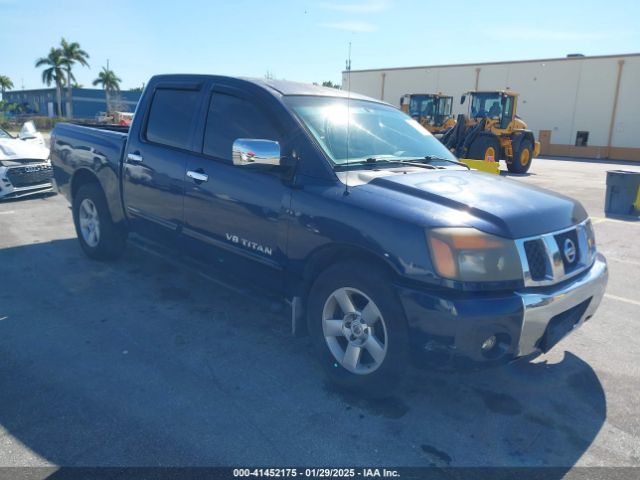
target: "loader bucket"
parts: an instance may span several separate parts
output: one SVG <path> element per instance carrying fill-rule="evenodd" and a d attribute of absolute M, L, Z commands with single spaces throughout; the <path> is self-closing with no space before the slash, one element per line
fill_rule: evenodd
<path fill-rule="evenodd" d="M 500 174 L 499 162 L 495 161 L 489 161 L 473 159 L 467 159 L 463 158 L 458 160 L 471 168 L 476 170 L 494 174 Z"/>

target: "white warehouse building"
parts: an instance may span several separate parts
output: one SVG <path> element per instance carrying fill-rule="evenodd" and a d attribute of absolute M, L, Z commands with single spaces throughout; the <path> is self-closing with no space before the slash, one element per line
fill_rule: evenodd
<path fill-rule="evenodd" d="M 509 89 L 520 94 L 516 112 L 527 124 L 541 144 L 541 155 L 620 159 L 640 161 L 640 53 L 600 56 L 570 56 L 562 58 L 487 63 L 359 70 L 343 71 L 343 88 L 385 101 L 399 107 L 402 95 L 412 93 L 441 93 L 454 96 L 453 114 L 467 113 L 468 101 L 461 105 L 459 100 L 462 94 L 472 90 L 498 90 Z"/>

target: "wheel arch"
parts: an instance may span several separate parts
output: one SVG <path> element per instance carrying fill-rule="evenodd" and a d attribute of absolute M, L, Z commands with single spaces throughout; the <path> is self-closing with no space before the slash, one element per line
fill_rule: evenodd
<path fill-rule="evenodd" d="M 532 149 L 535 145 L 535 138 L 533 132 L 530 130 L 514 130 L 512 138 L 512 146 L 514 153 L 518 151 L 521 145 L 524 140 L 530 140 L 532 145 Z"/>
<path fill-rule="evenodd" d="M 298 298 L 296 311 L 292 312 L 292 330 L 298 335 L 307 335 L 306 316 L 306 307 L 310 290 L 314 282 L 323 271 L 332 266 L 341 262 L 357 262 L 370 265 L 381 270 L 392 278 L 400 278 L 400 273 L 394 265 L 386 258 L 365 247 L 346 244 L 330 244 L 318 248 L 309 254 L 304 262 L 304 267 L 300 275 L 296 275 L 298 283 L 290 289 L 295 303 Z"/>
<path fill-rule="evenodd" d="M 102 187 L 98 178 L 94 172 L 86 168 L 80 168 L 74 172 L 71 181 L 71 185 L 70 189 L 72 202 L 81 187 L 89 183 L 94 183 L 98 184 L 103 191 Z"/>
<path fill-rule="evenodd" d="M 113 184 L 108 190 L 101 179 L 99 174 L 89 168 L 82 167 L 77 169 L 73 174 L 70 183 L 70 200 L 73 201 L 77 193 L 82 186 L 91 183 L 97 184 L 100 188 L 104 196 L 111 218 L 114 223 L 122 223 L 125 219 L 119 203 L 119 192 Z M 107 178 L 107 185 L 111 185 Z M 116 199 L 112 198 L 116 195 Z"/>
<path fill-rule="evenodd" d="M 314 251 L 307 257 L 303 274 L 303 284 L 307 290 L 320 273 L 328 268 L 328 267 L 340 262 L 359 262 L 374 265 L 383 270 L 388 274 L 395 277 L 400 275 L 394 265 L 383 256 L 363 247 L 347 244 L 331 244 L 319 248 Z"/>

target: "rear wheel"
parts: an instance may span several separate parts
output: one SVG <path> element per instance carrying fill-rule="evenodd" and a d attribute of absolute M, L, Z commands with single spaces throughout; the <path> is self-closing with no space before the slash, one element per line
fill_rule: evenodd
<path fill-rule="evenodd" d="M 521 142 L 519 150 L 515 152 L 514 157 L 511 162 L 507 164 L 509 172 L 522 174 L 527 172 L 531 166 L 533 154 L 533 145 L 530 139 L 526 139 Z"/>
<path fill-rule="evenodd" d="M 123 252 L 126 245 L 127 232 L 121 225 L 115 224 L 112 220 L 102 191 L 99 185 L 95 183 L 89 183 L 80 187 L 73 200 L 73 219 L 80 244 L 85 254 L 91 258 L 99 260 L 109 260 L 118 258 Z"/>
<path fill-rule="evenodd" d="M 499 161 L 499 142 L 494 138 L 486 136 L 480 136 L 470 145 L 468 156 L 469 159 L 490 161 L 491 157 L 495 162 Z"/>
<path fill-rule="evenodd" d="M 387 275 L 381 270 L 358 263 L 346 263 L 331 266 L 317 278 L 310 292 L 307 315 L 308 327 L 316 353 L 329 379 L 335 384 L 343 388 L 370 396 L 388 396 L 401 379 L 408 363 L 408 331 L 402 308 L 387 280 Z"/>

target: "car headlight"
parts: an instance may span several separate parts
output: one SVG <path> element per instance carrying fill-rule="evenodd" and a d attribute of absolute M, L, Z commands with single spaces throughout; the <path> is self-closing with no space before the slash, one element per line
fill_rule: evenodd
<path fill-rule="evenodd" d="M 438 274 L 445 278 L 465 282 L 488 282 L 511 281 L 522 279 L 523 275 L 519 254 L 514 241 L 482 232 L 473 228 L 438 228 L 427 230 L 427 237 L 430 247 L 433 263 Z"/>

